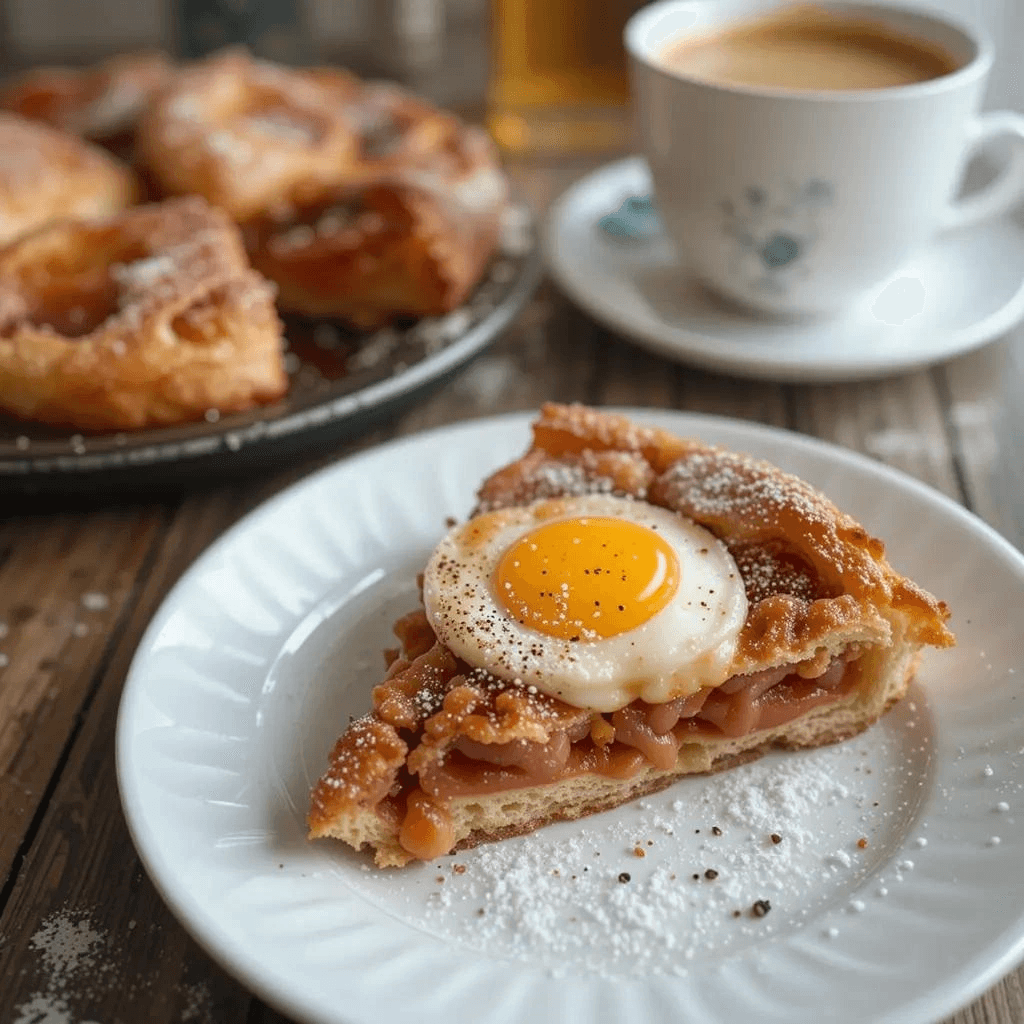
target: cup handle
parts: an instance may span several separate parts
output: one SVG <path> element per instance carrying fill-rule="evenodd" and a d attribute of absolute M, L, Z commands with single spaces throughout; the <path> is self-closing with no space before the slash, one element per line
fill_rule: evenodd
<path fill-rule="evenodd" d="M 994 180 L 982 189 L 952 204 L 947 210 L 942 221 L 942 231 L 971 225 L 983 220 L 1004 214 L 1024 198 L 1024 117 L 1009 111 L 986 112 L 975 120 L 968 140 L 965 161 L 985 147 L 992 139 L 1009 136 L 1013 143 L 1008 164 Z"/>

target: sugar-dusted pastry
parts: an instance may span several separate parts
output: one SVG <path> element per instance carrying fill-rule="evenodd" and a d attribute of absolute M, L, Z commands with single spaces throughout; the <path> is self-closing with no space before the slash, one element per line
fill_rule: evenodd
<path fill-rule="evenodd" d="M 137 182 L 131 171 L 103 151 L 76 138 L 16 115 L 0 112 L 0 245 L 58 217 L 99 217 L 115 214 L 136 200 L 138 192 Z"/>
<path fill-rule="evenodd" d="M 493 144 L 485 134 L 394 85 L 361 82 L 340 68 L 290 69 L 255 60 L 243 51 L 231 50 L 183 71 L 147 112 L 140 129 L 139 155 L 158 188 L 169 194 L 199 193 L 242 223 L 253 264 L 279 285 L 281 309 L 310 316 L 341 318 L 360 328 L 373 328 L 396 318 L 444 313 L 462 302 L 481 275 L 495 248 L 508 189 Z"/>
<path fill-rule="evenodd" d="M 207 410 L 238 411 L 279 398 L 288 386 L 282 358 L 281 326 L 275 311 L 272 286 L 250 268 L 236 225 L 197 196 L 134 208 L 106 220 L 59 220 L 0 248 L 0 409 L 22 418 L 80 430 L 119 430 L 166 425 L 201 418 Z"/>
<path fill-rule="evenodd" d="M 730 768 L 773 748 L 812 747 L 848 738 L 865 729 L 905 694 L 924 646 L 949 647 L 948 608 L 889 566 L 882 543 L 808 484 L 764 462 L 583 407 L 548 405 L 540 412 L 528 453 L 484 482 L 473 517 L 444 536 L 425 567 L 421 607 L 395 624 L 401 649 L 390 653 L 387 675 L 373 693 L 373 711 L 351 723 L 338 740 L 310 799 L 309 834 L 372 847 L 378 866 L 400 865 L 603 810 L 669 785 L 681 776 Z"/>
<path fill-rule="evenodd" d="M 353 179 L 372 178 L 383 173 L 407 170 L 427 163 L 449 177 L 461 178 L 485 166 L 497 173 L 497 154 L 492 142 L 483 131 L 469 129 L 458 117 L 439 109 L 425 100 L 392 83 L 369 82 L 342 98 L 346 116 L 353 124 L 358 137 L 356 160 L 348 175 Z M 326 82 L 325 73 L 321 70 L 318 80 Z"/>
<path fill-rule="evenodd" d="M 310 316 L 341 318 L 362 329 L 377 327 L 399 316 L 416 317 L 445 313 L 463 302 L 482 274 L 496 246 L 506 191 L 505 179 L 486 158 L 491 144 L 473 129 L 463 128 L 460 158 L 439 157 L 433 164 L 321 190 L 315 197 L 247 225 L 245 236 L 254 266 L 278 284 L 280 308 Z M 474 160 L 472 149 L 477 148 L 483 158 Z"/>
<path fill-rule="evenodd" d="M 334 181 L 355 161 L 359 142 L 351 120 L 344 114 L 344 105 L 335 99 L 336 83 L 329 90 L 308 73 L 256 60 L 243 50 L 229 49 L 182 70 L 145 112 L 138 132 L 138 157 L 164 194 L 198 194 L 227 211 L 236 221 L 245 221 L 276 207 L 285 207 L 324 181 Z"/>
<path fill-rule="evenodd" d="M 129 145 L 140 114 L 153 95 L 168 82 L 174 70 L 167 56 L 156 51 L 119 55 L 89 68 L 53 67 L 33 69 L 4 84 L 0 89 L 0 108 L 46 123 L 60 130 L 111 145 L 117 143 L 119 151 Z"/>

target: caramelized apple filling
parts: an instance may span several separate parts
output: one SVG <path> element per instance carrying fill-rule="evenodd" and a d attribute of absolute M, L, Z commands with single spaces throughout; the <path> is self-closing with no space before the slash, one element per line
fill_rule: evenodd
<path fill-rule="evenodd" d="M 401 619 L 396 628 L 405 656 L 393 651 L 387 680 L 374 690 L 375 711 L 409 745 L 408 772 L 393 770 L 386 790 L 379 787 L 377 812 L 400 820 L 399 843 L 417 858 L 426 859 L 446 853 L 452 845 L 452 823 L 445 806 L 452 798 L 477 796 L 557 782 L 586 772 L 626 780 L 651 767 L 668 772 L 675 768 L 681 745 L 694 738 L 735 738 L 781 725 L 851 692 L 860 680 L 860 645 L 852 644 L 839 656 L 732 677 L 720 686 L 657 705 L 638 700 L 608 715 L 576 708 L 470 669 L 435 639 L 420 612 Z"/>
<path fill-rule="evenodd" d="M 488 745 L 460 736 L 444 757 L 419 771 L 419 786 L 437 799 L 476 795 L 553 782 L 587 771 L 626 779 L 649 766 L 668 771 L 675 767 L 680 746 L 693 735 L 738 738 L 756 730 L 773 728 L 850 692 L 859 677 L 856 660 L 835 658 L 823 674 L 807 680 L 782 668 L 773 682 L 766 683 L 763 672 L 751 677 L 737 677 L 716 690 L 709 690 L 659 706 L 638 701 L 602 718 L 612 726 L 611 738 L 599 743 L 594 740 L 590 720 L 553 734 L 547 744 L 518 740 Z"/>

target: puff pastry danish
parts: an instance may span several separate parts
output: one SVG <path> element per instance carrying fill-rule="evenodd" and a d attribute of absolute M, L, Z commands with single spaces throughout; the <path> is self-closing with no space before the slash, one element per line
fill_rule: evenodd
<path fill-rule="evenodd" d="M 129 151 L 138 119 L 146 104 L 172 77 L 173 67 L 169 59 L 160 52 L 141 52 L 117 56 L 90 68 L 53 67 L 33 69 L 15 78 L 0 88 L 0 107 L 31 119 L 44 122 L 59 130 L 100 142 L 121 154 Z"/>
<path fill-rule="evenodd" d="M 399 865 L 600 811 L 667 786 L 686 774 L 721 770 L 754 758 L 770 748 L 811 747 L 842 740 L 865 729 L 905 694 L 924 645 L 949 646 L 948 608 L 888 565 L 882 544 L 808 484 L 766 463 L 583 407 L 547 405 L 533 427 L 533 446 L 524 456 L 484 482 L 473 517 L 447 537 L 430 561 L 424 583 L 424 607 L 395 624 L 401 648 L 390 653 L 387 676 L 373 691 L 373 710 L 342 733 L 311 796 L 310 837 L 337 837 L 355 847 L 371 846 L 379 866 Z M 704 625 L 658 700 L 643 688 L 654 679 L 628 673 L 618 697 L 586 698 L 603 669 L 586 670 L 571 702 L 545 683 L 540 652 L 557 634 L 555 677 L 619 627 L 597 625 L 651 597 L 638 591 L 635 564 L 652 538 L 629 539 L 617 551 L 611 538 L 618 526 L 590 513 L 617 502 L 666 524 L 665 516 L 696 537 L 695 560 L 713 556 L 724 568 L 686 612 Z M 490 594 L 490 611 L 471 614 L 483 657 L 473 659 L 442 596 L 453 581 L 461 593 Z M 532 531 L 521 549 L 501 541 L 507 520 L 527 516 L 571 540 L 559 551 Z M 504 575 L 473 577 L 451 552 L 483 551 L 496 542 Z M 652 617 L 622 634 L 634 660 Z M 739 615 L 732 627 L 721 626 L 715 601 Z M 519 606 L 503 591 L 526 586 L 527 601 Z M 703 633 L 715 632 L 710 662 L 702 653 Z M 518 626 L 526 646 L 506 640 Z M 537 619 L 537 606 L 546 601 L 549 611 Z"/>
<path fill-rule="evenodd" d="M 242 51 L 230 51 L 182 72 L 146 113 L 139 132 L 139 155 L 161 191 L 170 194 L 198 193 L 242 223 L 253 264 L 279 285 L 281 309 L 309 316 L 342 318 L 359 328 L 373 328 L 395 318 L 444 313 L 460 303 L 479 278 L 495 247 L 507 188 L 492 144 L 486 135 L 392 85 L 362 82 L 341 69 L 289 69 L 254 60 Z"/>
<path fill-rule="evenodd" d="M 147 108 L 139 124 L 137 154 L 158 188 L 166 195 L 199 194 L 240 222 L 301 197 L 309 185 L 337 178 L 339 172 L 354 161 L 357 150 L 356 134 L 340 103 L 332 102 L 332 94 L 307 73 L 256 60 L 243 50 L 227 50 L 179 72 L 172 82 Z"/>
<path fill-rule="evenodd" d="M 282 353 L 281 328 L 273 303 L 273 287 L 250 268 L 236 225 L 197 196 L 134 208 L 104 221 L 56 221 L 0 249 L 0 407 L 15 416 L 82 430 L 120 430 L 177 423 L 202 417 L 207 410 L 238 411 L 278 398 L 288 388 Z"/>
<path fill-rule="evenodd" d="M 361 329 L 377 328 L 398 316 L 411 318 L 442 314 L 460 305 L 478 281 L 497 244 L 501 212 L 506 196 L 503 176 L 486 166 L 460 176 L 427 167 L 321 191 L 313 200 L 294 206 L 280 219 L 270 216 L 247 226 L 245 236 L 253 265 L 278 285 L 280 308 L 308 316 L 341 318 Z"/>

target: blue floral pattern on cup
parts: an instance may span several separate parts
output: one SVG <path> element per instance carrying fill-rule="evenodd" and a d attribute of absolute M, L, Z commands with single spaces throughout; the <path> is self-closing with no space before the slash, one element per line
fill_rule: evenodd
<path fill-rule="evenodd" d="M 618 241 L 631 242 L 645 242 L 661 232 L 661 225 L 650 195 L 627 196 L 616 212 L 603 216 L 598 223 L 600 229 Z"/>
<path fill-rule="evenodd" d="M 780 294 L 785 293 L 793 282 L 809 274 L 808 260 L 820 235 L 820 218 L 822 211 L 832 203 L 834 190 L 830 183 L 819 178 L 811 178 L 800 186 L 789 186 L 774 193 L 760 186 L 748 186 L 739 197 L 724 199 L 719 204 L 723 233 L 735 243 L 735 273 L 749 285 Z"/>

